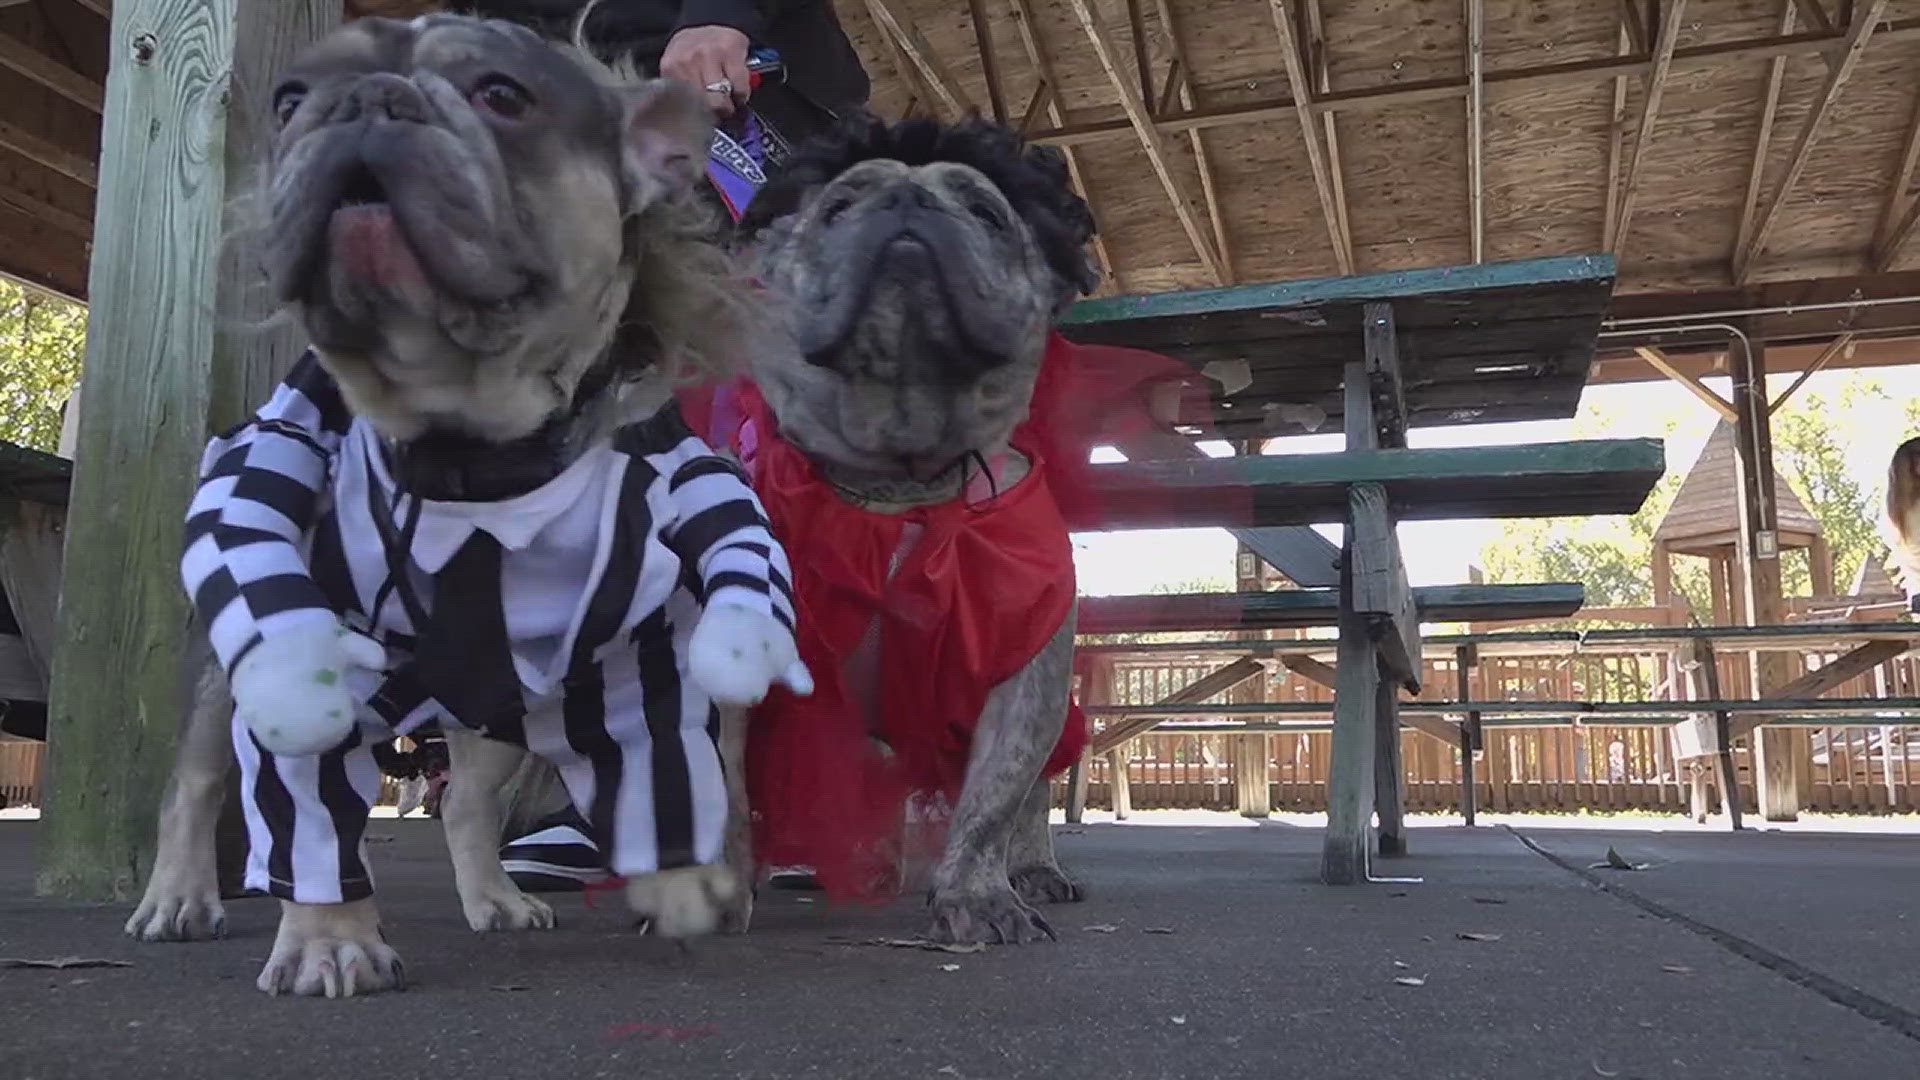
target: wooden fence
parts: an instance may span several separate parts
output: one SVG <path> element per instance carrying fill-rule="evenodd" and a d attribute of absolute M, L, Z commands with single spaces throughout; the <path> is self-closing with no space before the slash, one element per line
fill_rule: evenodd
<path fill-rule="evenodd" d="M 45 744 L 38 742 L 0 739 L 0 807 L 39 806 L 41 778 L 44 770 Z"/>

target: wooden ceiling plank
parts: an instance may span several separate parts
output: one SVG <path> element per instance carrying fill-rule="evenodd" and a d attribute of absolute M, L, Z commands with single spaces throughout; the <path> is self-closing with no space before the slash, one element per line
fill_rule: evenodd
<path fill-rule="evenodd" d="M 1225 276 L 1210 241 L 1171 166 L 1161 133 L 1155 128 L 1135 85 L 1127 78 L 1115 44 L 1088 0 L 1070 0 L 1071 6 L 1133 125 L 1142 147 L 1200 261 L 1217 283 L 1224 283 Z"/>
<path fill-rule="evenodd" d="M 1782 180 L 1744 247 L 1736 251 L 1733 276 L 1736 284 L 1743 283 L 1763 250 L 1783 206 L 1811 158 L 1811 153 L 1825 120 L 1881 21 L 1889 0 L 1867 0 L 1847 30 L 1845 48 L 1837 63 L 1831 64 L 1828 75 L 1806 119 Z"/>
<path fill-rule="evenodd" d="M 990 109 L 994 120 L 999 123 L 1006 123 L 1008 119 L 996 52 L 994 48 L 991 33 L 991 24 L 985 15 L 984 0 L 968 0 L 970 20 L 986 86 Z"/>
<path fill-rule="evenodd" d="M 1647 77 L 1639 124 L 1620 193 L 1620 204 L 1612 251 L 1617 257 L 1623 253 L 1628 239 L 1645 155 L 1651 144 L 1670 70 L 1685 4 L 1684 0 L 1667 0 L 1659 27 L 1652 67 Z"/>
<path fill-rule="evenodd" d="M 1831 33 L 1835 28 L 1832 20 L 1819 0 L 1789 0 L 1792 7 L 1797 8 L 1806 19 L 1810 27 L 1818 32 Z"/>
<path fill-rule="evenodd" d="M 1293 105 L 1302 133 L 1317 193 L 1341 275 L 1353 275 L 1355 263 L 1351 246 L 1343 242 L 1339 227 L 1339 213 L 1335 204 L 1331 178 L 1319 131 L 1314 121 L 1313 96 L 1309 86 L 1288 0 L 1269 0 L 1272 19 L 1279 37 Z"/>
<path fill-rule="evenodd" d="M 1126 0 L 1126 5 L 1133 56 L 1142 99 L 1150 108 L 1155 101 L 1149 47 L 1146 32 L 1144 13 L 1139 0 Z"/>
<path fill-rule="evenodd" d="M 1485 261 L 1485 222 L 1483 158 L 1484 142 L 1484 92 L 1483 73 L 1484 51 L 1484 17 L 1482 0 L 1466 0 L 1467 40 L 1469 89 L 1468 102 L 1468 183 L 1470 210 L 1470 248 L 1472 261 L 1477 264 Z"/>
<path fill-rule="evenodd" d="M 53 59 L 32 46 L 10 35 L 0 33 L 0 65 L 98 114 L 104 110 L 104 86 Z"/>
<path fill-rule="evenodd" d="M 1029 0 L 1012 0 L 1016 28 L 1031 67 L 1037 74 L 1036 99 L 1043 88 L 1047 93 L 1046 110 L 1052 123 L 1063 126 L 1066 122 L 1065 105 L 1050 55 L 1038 34 Z M 1089 188 L 1078 156 L 1072 146 L 1062 146 L 1070 180 L 1085 202 L 1094 221 L 1094 233 L 1091 244 L 1103 284 L 1108 287 L 1117 287 L 1116 265 L 1113 260 L 1100 221 L 1100 211 Z"/>
<path fill-rule="evenodd" d="M 1640 346 L 1634 350 L 1647 364 L 1683 386 L 1727 421 L 1735 422 L 1737 414 L 1735 406 L 1708 388 L 1698 379 L 1676 367 L 1660 348 L 1649 346 Z"/>
<path fill-rule="evenodd" d="M 1644 20 L 1637 0 L 1618 0 L 1620 25 L 1634 54 L 1645 54 L 1651 52 L 1651 44 L 1648 39 L 1647 24 Z"/>
<path fill-rule="evenodd" d="M 1611 78 L 1646 74 L 1653 65 L 1653 57 L 1608 57 L 1485 72 L 1486 86 L 1536 88 L 1597 83 Z M 1677 70 L 1738 60 L 1768 59 L 1774 56 L 1817 55 L 1832 50 L 1845 36 L 1802 33 L 1787 36 L 1714 43 L 1675 50 L 1671 65 Z M 1467 94 L 1469 87 L 1465 76 L 1333 91 L 1314 98 L 1309 107 L 1315 113 L 1375 109 L 1420 102 L 1446 100 Z M 1167 132 L 1256 123 L 1284 118 L 1298 109 L 1290 96 L 1234 105 L 1200 108 L 1184 114 L 1158 118 L 1155 126 Z M 1126 120 L 1109 120 L 1035 133 L 1035 140 L 1053 144 L 1077 144 L 1100 141 L 1131 134 L 1131 126 Z M 1920 41 L 1920 17 L 1890 21 L 1874 35 L 1875 41 Z"/>
<path fill-rule="evenodd" d="M 975 107 L 931 46 L 910 19 L 893 8 L 888 0 L 865 0 L 868 11 L 882 30 L 918 71 L 928 86 L 957 120 L 975 112 Z"/>
<path fill-rule="evenodd" d="M 1735 252 L 1743 250 L 1752 234 L 1755 217 L 1758 210 L 1766 162 L 1771 144 L 1772 131 L 1778 108 L 1787 57 L 1775 56 L 1770 61 L 1759 131 L 1749 170 L 1749 178 L 1734 247 Z M 1780 22 L 1780 31 L 1783 35 L 1791 32 L 1796 10 L 1795 0 L 1784 0 Z"/>

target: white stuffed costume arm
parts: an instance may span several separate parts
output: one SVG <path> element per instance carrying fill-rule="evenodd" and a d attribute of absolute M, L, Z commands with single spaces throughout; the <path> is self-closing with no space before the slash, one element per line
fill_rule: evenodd
<path fill-rule="evenodd" d="M 673 404 L 645 424 L 651 439 L 662 448 L 645 458 L 666 481 L 673 515 L 661 525 L 661 539 L 698 578 L 704 602 L 702 617 L 690 641 L 688 662 L 690 677 L 717 702 L 724 705 L 758 704 L 773 684 L 780 683 L 802 695 L 812 692 L 811 678 L 798 656 L 794 630 L 796 621 L 790 570 L 785 551 L 772 535 L 765 511 L 736 463 L 721 456 L 688 430 Z"/>
<path fill-rule="evenodd" d="M 232 685 L 237 713 L 266 749 L 276 754 L 311 755 L 334 747 L 352 730 L 355 712 L 344 677 L 351 666 L 376 667 L 385 659 L 378 644 L 346 630 L 314 580 L 299 545 L 304 534 L 312 528 L 335 455 L 352 420 L 333 382 L 311 352 L 303 355 L 266 405 L 247 421 L 210 441 L 202 460 L 200 483 L 188 511 L 181 568 L 184 584 Z"/>

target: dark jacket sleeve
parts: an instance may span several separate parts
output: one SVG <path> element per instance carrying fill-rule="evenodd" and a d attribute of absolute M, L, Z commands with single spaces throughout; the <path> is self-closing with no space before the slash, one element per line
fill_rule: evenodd
<path fill-rule="evenodd" d="M 774 4 L 758 0 L 682 0 L 674 31 L 695 27 L 715 25 L 731 27 L 741 32 L 752 42 L 762 42 Z"/>

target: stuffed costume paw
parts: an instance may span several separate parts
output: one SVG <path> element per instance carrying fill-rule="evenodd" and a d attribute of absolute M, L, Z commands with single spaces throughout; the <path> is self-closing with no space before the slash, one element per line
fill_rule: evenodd
<path fill-rule="evenodd" d="M 728 706 L 748 706 L 760 703 L 774 684 L 783 684 L 800 696 L 810 695 L 814 686 L 809 672 L 799 659 L 793 634 L 771 615 L 748 606 L 721 600 L 707 605 L 689 643 L 688 667 L 691 678 L 715 703 Z"/>
<path fill-rule="evenodd" d="M 265 750 L 278 756 L 300 757 L 319 754 L 338 746 L 354 728 L 357 704 L 348 687 L 348 674 L 358 669 L 377 670 L 385 666 L 385 650 L 379 643 L 336 623 L 300 627 L 267 637 L 246 654 L 232 672 L 231 682 L 237 715 Z"/>

